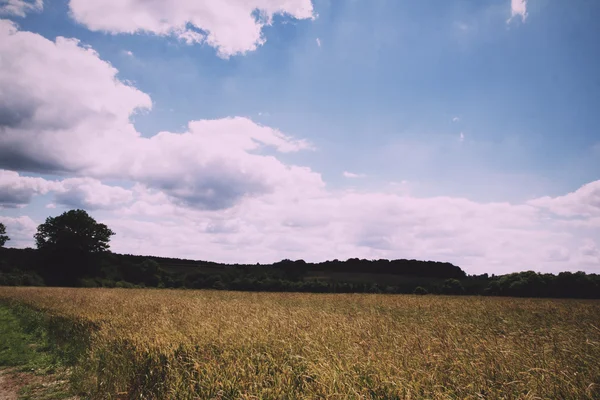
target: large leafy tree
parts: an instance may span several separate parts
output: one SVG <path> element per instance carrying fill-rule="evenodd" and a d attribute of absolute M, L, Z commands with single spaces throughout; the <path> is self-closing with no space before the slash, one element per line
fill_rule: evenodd
<path fill-rule="evenodd" d="M 110 238 L 115 233 L 104 224 L 96 222 L 86 211 L 77 209 L 68 211 L 56 217 L 50 217 L 46 219 L 46 222 L 38 226 L 35 238 L 38 249 L 43 250 L 49 249 L 65 251 L 77 251 L 87 253 L 95 253 L 108 250 Z"/>
<path fill-rule="evenodd" d="M 98 266 L 99 256 L 109 250 L 109 241 L 114 232 L 105 225 L 97 222 L 85 211 L 77 209 L 68 211 L 56 217 L 50 217 L 42 224 L 38 226 L 35 236 L 36 245 L 42 254 L 47 266 L 45 274 L 50 283 L 61 284 L 74 284 L 79 278 L 95 274 Z"/>
<path fill-rule="evenodd" d="M 0 247 L 4 247 L 5 243 L 9 240 L 10 240 L 9 236 L 6 235 L 6 228 L 4 224 L 2 223 L 0 223 Z"/>

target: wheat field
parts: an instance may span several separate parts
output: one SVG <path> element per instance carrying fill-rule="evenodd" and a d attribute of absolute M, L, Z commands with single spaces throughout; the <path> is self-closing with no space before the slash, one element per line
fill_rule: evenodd
<path fill-rule="evenodd" d="M 108 399 L 595 399 L 600 398 L 600 301 L 397 295 L 254 293 L 216 291 L 35 288 L 9 288 L 1 287 L 0 301 L 16 306 L 23 305 L 43 312 L 37 323 L 46 325 L 54 341 L 65 344 L 82 342 L 71 377 L 73 387 L 82 397 Z"/>

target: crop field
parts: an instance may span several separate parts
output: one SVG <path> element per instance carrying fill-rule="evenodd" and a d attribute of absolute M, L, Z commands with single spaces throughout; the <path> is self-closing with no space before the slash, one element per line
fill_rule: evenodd
<path fill-rule="evenodd" d="M 44 326 L 48 336 L 72 358 L 71 385 L 82 398 L 183 399 L 574 399 L 600 399 L 600 301 L 594 301 L 402 295 L 257 293 L 214 291 L 123 289 L 0 288 L 0 302 L 18 311 L 28 323 Z"/>

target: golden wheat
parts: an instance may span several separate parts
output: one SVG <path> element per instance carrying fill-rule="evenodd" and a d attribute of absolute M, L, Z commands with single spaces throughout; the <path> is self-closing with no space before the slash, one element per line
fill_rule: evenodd
<path fill-rule="evenodd" d="M 220 399 L 482 399 L 600 399 L 600 301 L 392 295 L 255 293 L 209 291 L 32 288 L 0 288 L 0 299 L 27 304 L 50 315 L 62 317 L 82 326 L 94 326 L 86 331 L 90 341 L 74 372 L 73 382 L 77 389 L 93 398 Z"/>

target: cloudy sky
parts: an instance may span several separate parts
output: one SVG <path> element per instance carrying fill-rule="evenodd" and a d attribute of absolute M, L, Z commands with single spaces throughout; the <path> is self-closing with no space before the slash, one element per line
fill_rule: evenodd
<path fill-rule="evenodd" d="M 470 273 L 581 270 L 600 273 L 600 45 L 600 1 L 507 0 L 471 1 L 364 0 L 0 0 L 0 222 L 6 224 L 13 248 L 32 246 L 36 225 L 71 208 L 84 208 L 115 231 L 112 251 L 231 262 L 271 262 L 286 258 L 318 261 L 337 258 L 409 258 L 450 261 Z"/>

